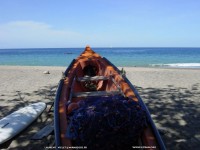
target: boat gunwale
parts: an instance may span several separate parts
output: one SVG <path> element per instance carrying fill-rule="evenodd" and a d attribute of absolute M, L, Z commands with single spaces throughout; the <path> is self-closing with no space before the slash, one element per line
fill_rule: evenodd
<path fill-rule="evenodd" d="M 165 150 L 166 149 L 164 144 L 158 131 L 152 119 L 149 111 L 147 107 L 140 96 L 135 88 L 132 83 L 128 80 L 126 76 L 122 75 L 121 74 L 119 69 L 112 63 L 106 58 L 101 56 L 92 50 L 90 51 L 94 54 L 97 54 L 98 56 L 99 57 L 93 56 L 95 57 L 91 57 L 92 55 L 89 57 L 83 56 L 84 53 L 85 55 L 86 50 L 83 52 L 82 52 L 80 56 L 79 56 L 75 59 L 73 59 L 69 66 L 67 68 L 64 74 L 65 76 L 66 77 L 67 77 L 74 64 L 78 63 L 80 61 L 85 61 L 85 59 L 100 59 L 98 58 L 105 60 L 105 62 L 109 64 L 122 78 L 128 85 L 133 92 L 134 92 L 135 96 L 138 100 L 138 101 L 141 106 L 146 112 L 147 119 L 150 130 L 152 130 L 152 134 L 156 137 L 155 138 L 157 145 L 158 143 L 159 149 Z M 60 146 L 61 146 L 60 127 L 60 123 L 59 104 L 63 86 L 64 80 L 65 79 L 61 79 L 58 86 L 59 86 L 57 91 L 56 93 L 56 97 L 54 103 L 54 117 L 55 117 L 54 121 L 54 125 L 55 139 L 56 149 Z"/>
<path fill-rule="evenodd" d="M 136 98 L 137 98 L 139 103 L 141 106 L 146 112 L 147 118 L 150 124 L 154 134 L 156 137 L 157 143 L 158 141 L 158 147 L 159 145 L 160 149 L 165 150 L 166 148 L 157 129 L 154 122 L 153 123 L 153 119 L 152 119 L 149 111 L 147 107 L 140 96 L 137 91 L 133 85 L 128 79 L 126 76 L 122 75 L 121 76 L 130 87 L 133 91 L 135 94 Z M 107 58 L 103 57 L 103 59 L 107 61 L 107 63 L 109 63 L 120 75 L 120 71 L 113 63 L 112 65 L 112 61 L 111 63 Z"/>
<path fill-rule="evenodd" d="M 64 79 L 61 79 L 58 84 L 58 89 L 57 89 L 55 98 L 54 103 L 54 127 L 55 141 L 55 145 L 57 150 L 58 148 L 61 144 L 60 135 L 60 123 L 59 116 L 60 118 L 59 113 L 59 104 L 61 95 L 64 82 Z M 67 76 L 71 68 L 74 64 L 76 60 L 77 59 L 73 59 L 70 64 L 66 69 L 64 73 L 65 77 Z"/>

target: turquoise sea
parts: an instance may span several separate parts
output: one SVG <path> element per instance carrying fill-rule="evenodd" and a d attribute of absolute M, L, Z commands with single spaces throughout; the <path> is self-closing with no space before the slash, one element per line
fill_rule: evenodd
<path fill-rule="evenodd" d="M 196 68 L 200 68 L 200 48 L 94 48 L 92 49 L 101 55 L 101 56 L 105 57 L 111 61 L 111 62 L 117 66 L 121 66 L 122 67 L 126 66 L 133 67 L 131 66 L 150 67 L 161 67 Z M 36 48 L 34 49 L 0 49 L 0 65 L 11 65 L 32 66 L 68 66 L 72 59 L 80 55 L 84 48 Z"/>

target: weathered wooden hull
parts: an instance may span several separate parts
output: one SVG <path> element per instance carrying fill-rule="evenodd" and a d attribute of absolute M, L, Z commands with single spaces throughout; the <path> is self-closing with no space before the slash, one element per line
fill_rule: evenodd
<path fill-rule="evenodd" d="M 56 147 L 64 147 L 64 148 L 68 147 L 73 146 L 71 140 L 65 137 L 66 132 L 67 122 L 67 115 L 75 106 L 78 101 L 79 103 L 80 97 L 94 96 L 109 95 L 113 95 L 119 92 L 126 97 L 128 97 L 134 101 L 139 103 L 146 112 L 147 122 L 148 126 L 144 130 L 141 136 L 141 146 L 147 146 L 151 149 L 165 149 L 164 145 L 157 129 L 153 121 L 147 108 L 143 102 L 137 91 L 131 83 L 126 77 L 126 76 L 121 74 L 120 70 L 115 66 L 107 59 L 102 57 L 90 49 L 90 47 L 86 47 L 85 51 L 76 59 L 73 60 L 65 72 L 65 78 L 61 79 L 58 88 L 55 100 L 54 111 L 54 123 L 55 127 L 54 129 L 55 135 L 55 139 Z M 96 86 L 97 91 L 93 91 L 89 89 L 82 83 L 88 80 L 97 82 L 97 88 Z M 95 77 L 90 77 L 84 75 L 87 74 L 87 70 L 85 68 L 89 65 L 95 66 Z"/>

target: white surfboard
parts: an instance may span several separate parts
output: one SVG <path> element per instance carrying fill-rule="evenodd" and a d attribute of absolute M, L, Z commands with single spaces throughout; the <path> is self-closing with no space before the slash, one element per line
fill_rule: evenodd
<path fill-rule="evenodd" d="M 29 125 L 43 112 L 46 107 L 46 104 L 43 102 L 39 102 L 32 104 L 25 107 L 14 112 L 0 120 L 0 144 L 1 144 L 9 140 L 19 133 Z"/>

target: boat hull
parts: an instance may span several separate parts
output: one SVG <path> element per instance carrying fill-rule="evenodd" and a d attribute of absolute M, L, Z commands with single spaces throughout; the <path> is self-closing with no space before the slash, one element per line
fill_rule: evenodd
<path fill-rule="evenodd" d="M 157 129 L 151 117 L 148 109 L 142 100 L 134 86 L 131 83 L 126 77 L 126 76 L 122 74 L 120 70 L 108 60 L 106 58 L 102 57 L 90 49 L 90 47 L 86 47 L 85 51 L 76 59 L 73 60 L 65 72 L 65 77 L 62 79 L 60 81 L 57 92 L 54 105 L 55 109 L 54 108 L 55 138 L 56 147 L 69 147 L 74 146 L 71 139 L 67 138 L 66 135 L 68 123 L 67 117 L 69 113 L 75 109 L 77 105 L 76 104 L 82 99 L 79 97 L 103 96 L 114 95 L 118 94 L 117 92 L 121 93 L 125 97 L 127 97 L 135 102 L 139 104 L 146 113 L 147 122 L 147 126 L 144 130 L 140 138 L 141 142 L 140 146 L 149 146 L 149 149 L 165 149 L 165 147 Z M 91 88 L 91 84 L 93 85 L 95 82 L 95 91 Z M 89 89 L 86 85 L 90 83 Z M 93 70 L 87 68 L 88 66 Z"/>

